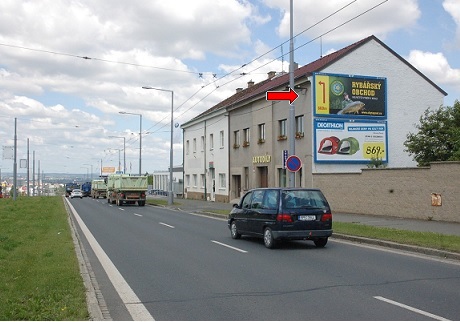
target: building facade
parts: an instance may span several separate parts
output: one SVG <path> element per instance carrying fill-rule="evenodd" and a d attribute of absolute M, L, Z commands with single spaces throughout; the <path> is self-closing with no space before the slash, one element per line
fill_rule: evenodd
<path fill-rule="evenodd" d="M 295 101 L 295 137 L 290 137 L 289 120 L 289 101 L 266 101 L 266 91 L 285 91 L 289 83 L 289 74 L 277 75 L 270 73 L 265 81 L 256 84 L 248 83 L 247 89 L 239 90 L 231 97 L 183 125 L 184 135 L 184 177 L 203 174 L 206 181 L 210 179 L 209 169 L 211 156 L 197 150 L 193 156 L 187 153 L 187 147 L 194 140 L 208 142 L 217 130 L 212 127 L 221 116 L 219 127 L 228 141 L 223 145 L 221 157 L 228 160 L 217 159 L 228 167 L 217 170 L 226 174 L 226 186 L 219 198 L 223 201 L 239 198 L 244 191 L 255 187 L 286 186 L 288 173 L 285 162 L 287 156 L 295 154 L 300 160 L 302 165 L 295 173 L 295 187 L 315 187 L 315 175 L 333 173 L 358 173 L 373 160 L 383 161 L 387 167 L 413 167 L 417 165 L 405 150 L 404 143 L 407 133 L 417 131 L 414 126 L 427 108 L 435 109 L 442 105 L 445 92 L 377 38 L 371 36 L 302 67 L 294 70 L 295 90 L 299 96 Z M 209 183 L 200 185 L 198 178 L 188 185 L 186 178 L 184 186 L 194 188 L 191 198 L 208 195 Z M 295 140 L 295 151 L 288 151 L 290 140 Z"/>

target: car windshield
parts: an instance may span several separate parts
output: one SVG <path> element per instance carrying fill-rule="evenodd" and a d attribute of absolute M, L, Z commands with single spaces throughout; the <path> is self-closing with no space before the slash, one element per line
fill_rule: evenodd
<path fill-rule="evenodd" d="M 282 203 L 283 201 L 283 208 L 291 209 L 314 208 L 319 208 L 319 209 L 328 207 L 321 192 L 313 190 L 288 190 L 283 192 Z"/>

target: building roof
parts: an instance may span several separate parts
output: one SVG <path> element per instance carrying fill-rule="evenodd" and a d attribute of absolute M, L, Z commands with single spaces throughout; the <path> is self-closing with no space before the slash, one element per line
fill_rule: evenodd
<path fill-rule="evenodd" d="M 395 56 L 444 95 L 448 94 L 417 69 L 376 37 L 376 36 L 372 35 L 341 49 L 325 56 L 306 65 L 299 68 L 294 71 L 294 80 L 304 77 L 310 76 L 315 72 L 319 72 L 372 40 L 375 41 Z M 283 75 L 264 80 L 238 92 L 183 124 L 183 126 L 193 121 L 204 117 L 215 111 L 225 108 L 231 107 L 246 100 L 252 99 L 263 94 L 264 97 L 267 91 L 275 89 L 285 85 L 289 84 L 289 72 Z"/>

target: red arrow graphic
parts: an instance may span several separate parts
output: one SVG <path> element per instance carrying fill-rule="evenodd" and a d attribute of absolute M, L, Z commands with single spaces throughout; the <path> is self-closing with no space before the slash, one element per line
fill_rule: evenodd
<path fill-rule="evenodd" d="M 267 91 L 266 94 L 266 99 L 267 101 L 274 100 L 289 100 L 290 104 L 291 104 L 297 99 L 298 95 L 295 91 L 290 88 L 289 91 Z"/>

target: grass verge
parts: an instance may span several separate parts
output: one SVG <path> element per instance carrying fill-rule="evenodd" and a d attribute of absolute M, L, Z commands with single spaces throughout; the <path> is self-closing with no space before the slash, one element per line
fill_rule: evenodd
<path fill-rule="evenodd" d="M 376 227 L 360 224 L 337 222 L 336 220 L 333 224 L 334 233 L 384 240 L 404 244 L 430 248 L 460 253 L 460 236 L 446 235 L 437 233 L 427 232 L 419 232 L 380 227 Z"/>
<path fill-rule="evenodd" d="M 89 320 L 85 294 L 85 290 L 81 276 L 67 219 L 67 215 L 61 196 L 54 197 L 27 197 L 19 198 L 15 201 L 11 199 L 0 199 L 0 320 Z"/>

